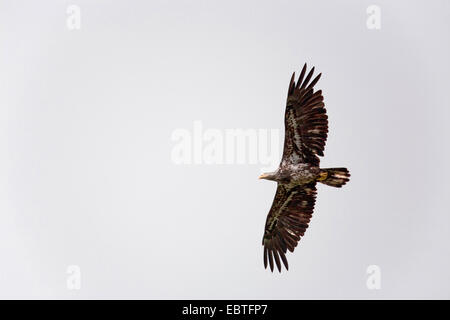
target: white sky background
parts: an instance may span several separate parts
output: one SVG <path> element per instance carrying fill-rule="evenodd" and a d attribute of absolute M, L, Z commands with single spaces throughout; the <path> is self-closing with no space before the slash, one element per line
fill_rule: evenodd
<path fill-rule="evenodd" d="M 386 299 L 395 298 L 450 298 L 449 144 L 450 2 L 441 1 L 213 1 L 0 1 L 0 298 L 195 298 L 274 299 L 337 298 Z M 323 90 L 331 127 L 322 167 L 345 166 L 351 170 L 352 180 L 341 190 L 319 185 L 315 212 L 310 227 L 294 253 L 288 255 L 290 270 L 281 274 L 264 271 L 261 245 L 264 223 L 277 185 L 258 179 L 260 165 L 175 165 L 171 160 L 171 133 L 178 128 L 192 129 L 194 120 L 200 120 L 206 128 L 283 128 L 284 104 L 291 72 L 300 71 L 304 61 L 324 74 L 317 87 Z M 381 30 L 368 30 L 366 8 L 373 3 L 381 7 Z M 81 8 L 81 30 L 68 30 L 66 8 L 73 3 Z M 81 267 L 81 290 L 68 290 L 66 269 L 70 264 Z M 381 268 L 381 290 L 368 290 L 366 268 L 374 264 Z"/>

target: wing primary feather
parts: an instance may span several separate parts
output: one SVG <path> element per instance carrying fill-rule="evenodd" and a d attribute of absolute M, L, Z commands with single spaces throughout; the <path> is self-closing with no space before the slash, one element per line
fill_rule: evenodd
<path fill-rule="evenodd" d="M 301 71 L 299 78 L 297 82 L 296 89 L 299 89 L 304 77 L 306 71 L 307 65 L 306 63 L 305 63 Z"/>
<path fill-rule="evenodd" d="M 268 250 L 266 246 L 264 248 L 264 266 L 266 270 L 267 268 L 267 261 L 268 263 L 267 258 L 268 258 L 267 255 Z"/>
<path fill-rule="evenodd" d="M 280 259 L 278 255 L 278 250 L 276 249 L 277 250 L 273 250 L 273 254 L 275 259 L 276 265 L 278 269 L 279 272 L 281 272 L 281 264 Z"/>
<path fill-rule="evenodd" d="M 289 270 L 288 263 L 287 259 L 284 252 L 279 252 L 281 258 L 286 269 L 287 270 Z"/>
<path fill-rule="evenodd" d="M 308 83 L 312 76 L 314 72 L 315 68 L 316 67 L 313 67 L 308 74 L 301 86 L 301 88 L 305 88 L 308 84 Z"/>
<path fill-rule="evenodd" d="M 280 246 L 283 252 L 286 252 L 287 248 L 287 246 L 280 232 L 278 230 L 277 232 L 277 236 L 279 243 Z"/>
<path fill-rule="evenodd" d="M 268 247 L 269 262 L 270 268 L 273 273 L 274 266 L 273 261 L 272 249 L 272 245 L 269 249 Z"/>
<path fill-rule="evenodd" d="M 295 72 L 294 72 L 291 77 L 290 83 L 288 91 L 288 96 L 291 95 L 295 87 L 295 80 L 294 82 L 295 76 Z"/>
<path fill-rule="evenodd" d="M 299 101 L 302 103 L 307 100 L 311 95 L 312 97 L 313 91 L 313 90 L 314 89 L 310 88 L 306 90 L 305 90 L 301 93 L 299 97 Z"/>
<path fill-rule="evenodd" d="M 319 73 L 313 80 L 309 85 L 307 89 L 312 88 L 319 80 L 322 74 L 323 73 Z"/>

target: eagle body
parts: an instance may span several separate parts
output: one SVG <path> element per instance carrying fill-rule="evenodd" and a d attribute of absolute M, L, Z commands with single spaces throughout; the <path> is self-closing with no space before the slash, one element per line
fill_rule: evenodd
<path fill-rule="evenodd" d="M 275 264 L 281 273 L 281 261 L 288 270 L 288 263 L 286 257 L 287 249 L 292 253 L 308 227 L 313 212 L 316 199 L 316 182 L 339 188 L 349 181 L 350 174 L 346 168 L 333 168 L 321 169 L 319 156 L 323 156 L 323 153 L 328 132 L 328 117 L 325 109 L 321 90 L 315 91 L 314 86 L 320 78 L 321 73 L 310 82 L 314 71 L 314 66 L 306 76 L 306 64 L 305 64 L 296 83 L 294 73 L 291 78 L 288 91 L 285 114 L 285 139 L 282 159 L 278 168 L 275 172 L 265 173 L 260 178 L 277 182 L 277 190 L 270 210 L 266 220 L 265 229 L 262 243 L 264 247 L 264 267 L 270 266 L 272 272 Z"/>
<path fill-rule="evenodd" d="M 298 185 L 302 185 L 310 183 L 316 180 L 319 175 L 320 171 L 319 167 L 306 164 L 289 164 L 281 167 L 276 171 L 274 179 L 276 181 L 279 183 L 289 185 L 287 186 L 293 187 Z"/>

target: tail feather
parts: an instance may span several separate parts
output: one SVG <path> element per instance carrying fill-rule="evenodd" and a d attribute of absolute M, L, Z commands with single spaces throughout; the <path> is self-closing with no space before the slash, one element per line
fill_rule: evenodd
<path fill-rule="evenodd" d="M 327 185 L 340 188 L 341 187 L 349 181 L 350 174 L 347 168 L 330 168 L 326 169 L 321 169 L 319 176 L 316 180 Z"/>

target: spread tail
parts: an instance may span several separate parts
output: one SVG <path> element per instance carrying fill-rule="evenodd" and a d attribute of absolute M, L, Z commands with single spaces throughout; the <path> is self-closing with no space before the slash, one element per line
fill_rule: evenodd
<path fill-rule="evenodd" d="M 350 174 L 348 170 L 345 168 L 330 168 L 326 169 L 321 169 L 318 177 L 317 180 L 318 181 L 327 185 L 340 188 L 341 187 L 349 181 Z"/>

